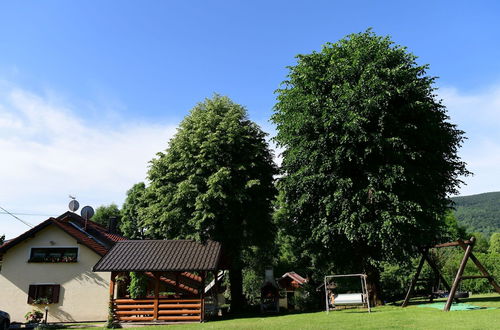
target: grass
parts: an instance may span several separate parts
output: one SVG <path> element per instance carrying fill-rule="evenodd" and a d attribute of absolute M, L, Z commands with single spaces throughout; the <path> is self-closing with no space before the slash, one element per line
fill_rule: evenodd
<path fill-rule="evenodd" d="M 202 324 L 167 325 L 142 327 L 141 330 L 210 329 L 500 329 L 500 295 L 490 294 L 492 295 L 476 295 L 468 299 L 463 299 L 462 302 L 469 303 L 477 306 L 492 307 L 497 309 L 445 312 L 431 308 L 422 308 L 415 304 L 402 308 L 397 305 L 389 305 L 373 308 L 371 314 L 367 313 L 365 309 L 354 309 L 329 312 L 320 312 L 282 315 L 254 316 L 207 322 Z"/>

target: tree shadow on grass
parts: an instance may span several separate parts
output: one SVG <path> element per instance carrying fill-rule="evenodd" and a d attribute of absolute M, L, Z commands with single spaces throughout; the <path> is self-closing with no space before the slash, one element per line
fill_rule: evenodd
<path fill-rule="evenodd" d="M 271 318 L 287 316 L 308 314 L 322 312 L 326 313 L 326 310 L 312 310 L 314 311 L 300 312 L 293 312 L 271 313 L 266 313 L 252 312 L 233 314 L 228 314 L 222 317 L 215 318 L 209 320 L 211 321 L 217 321 L 230 320 L 241 319 L 264 318 Z M 368 312 L 365 308 L 364 310 L 360 309 L 356 309 L 348 309 L 334 310 L 329 313 L 341 313 L 364 314 L 368 314 Z M 372 310 L 371 313 L 378 313 L 379 311 Z"/>
<path fill-rule="evenodd" d="M 488 297 L 474 297 L 463 299 L 461 301 L 466 303 L 473 302 L 500 302 L 500 295 L 496 296 Z"/>

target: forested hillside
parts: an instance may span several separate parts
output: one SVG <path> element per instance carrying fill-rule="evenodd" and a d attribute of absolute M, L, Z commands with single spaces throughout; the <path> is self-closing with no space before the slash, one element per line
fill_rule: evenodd
<path fill-rule="evenodd" d="M 460 224 L 465 226 L 469 232 L 480 232 L 489 237 L 494 232 L 500 232 L 500 192 L 490 192 L 481 194 L 451 198 L 455 203 L 455 214 Z"/>

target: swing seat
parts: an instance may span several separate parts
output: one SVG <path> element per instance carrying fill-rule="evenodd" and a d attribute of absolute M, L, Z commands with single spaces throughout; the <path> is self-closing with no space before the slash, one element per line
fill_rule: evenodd
<path fill-rule="evenodd" d="M 433 292 L 434 297 L 441 298 L 446 298 L 449 296 L 449 292 L 445 291 L 440 291 L 436 292 Z M 455 294 L 455 298 L 469 298 L 469 292 L 465 292 L 457 291 Z"/>
<path fill-rule="evenodd" d="M 339 305 L 364 304 L 363 295 L 362 293 L 351 293 L 349 294 L 339 294 L 335 296 L 334 303 L 335 305 Z"/>

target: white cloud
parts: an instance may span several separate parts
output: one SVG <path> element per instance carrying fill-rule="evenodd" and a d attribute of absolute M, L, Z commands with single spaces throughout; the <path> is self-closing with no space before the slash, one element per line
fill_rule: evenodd
<path fill-rule="evenodd" d="M 126 191 L 135 183 L 145 179 L 148 163 L 157 152 L 166 149 L 167 141 L 174 135 L 177 124 L 163 125 L 157 123 L 126 121 L 117 114 L 106 111 L 99 117 L 99 121 L 91 123 L 77 114 L 83 111 L 65 103 L 53 95 L 38 95 L 7 84 L 0 84 L 0 206 L 19 213 L 32 213 L 55 216 L 67 211 L 68 194 L 75 195 L 82 205 L 97 206 L 114 202 L 120 205 L 124 199 Z M 468 139 L 459 153 L 475 176 L 465 179 L 468 185 L 461 188 L 461 195 L 500 190 L 500 85 L 481 92 L 467 94 L 453 88 L 443 88 L 438 92 L 448 109 L 452 122 L 465 131 Z M 0 214 L 0 232 L 11 238 L 25 231 L 28 228 L 7 215 Z M 47 216 L 19 215 L 23 219 L 34 224 L 46 220 Z M 263 129 L 273 136 L 276 132 L 269 122 L 261 123 Z M 280 150 L 275 152 L 275 161 L 280 162 Z M 271 147 L 276 148 L 272 142 Z"/>
<path fill-rule="evenodd" d="M 454 88 L 441 88 L 439 94 L 447 108 L 452 122 L 458 125 L 458 128 L 464 130 L 468 139 L 465 142 L 459 153 L 462 158 L 468 165 L 468 169 L 474 173 L 474 176 L 463 179 L 468 184 L 462 187 L 460 194 L 467 195 L 493 191 L 500 191 L 500 86 L 494 86 L 485 90 L 473 93 L 464 93 Z"/>
<path fill-rule="evenodd" d="M 163 125 L 152 123 L 121 122 L 112 126 L 108 123 L 99 123 L 92 125 L 81 118 L 69 106 L 53 102 L 50 97 L 37 95 L 21 89 L 10 86 L 1 86 L 0 95 L 0 205 L 12 212 L 58 215 L 67 210 L 68 194 L 76 196 L 80 203 L 95 206 L 114 202 L 120 205 L 123 201 L 127 190 L 135 183 L 145 179 L 148 163 L 158 151 L 164 150 L 168 141 L 175 132 L 175 125 Z M 28 229 L 9 216 L 0 213 L 0 234 L 5 233 L 7 237 L 13 237 Z M 34 224 L 46 219 L 46 216 L 34 216 L 20 215 L 19 217 Z"/>

